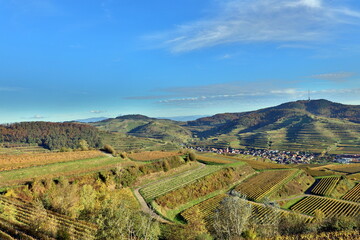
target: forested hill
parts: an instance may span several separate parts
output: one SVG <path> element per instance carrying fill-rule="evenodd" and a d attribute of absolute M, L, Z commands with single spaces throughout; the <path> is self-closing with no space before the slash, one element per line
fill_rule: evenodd
<path fill-rule="evenodd" d="M 346 105 L 329 101 L 327 100 L 322 99 L 318 100 L 305 101 L 307 100 L 286 103 L 282 104 L 273 108 L 278 109 L 296 109 L 303 110 L 315 115 L 325 117 L 342 119 L 351 121 L 356 123 L 360 123 L 360 105 Z"/>
<path fill-rule="evenodd" d="M 0 125 L 0 143 L 20 143 L 37 144 L 45 148 L 52 149 L 59 149 L 63 147 L 70 148 L 79 148 L 79 140 L 85 140 L 90 147 L 101 147 L 102 143 L 98 129 L 88 125 L 76 123 L 64 123 L 42 122 L 22 122 L 12 124 Z"/>

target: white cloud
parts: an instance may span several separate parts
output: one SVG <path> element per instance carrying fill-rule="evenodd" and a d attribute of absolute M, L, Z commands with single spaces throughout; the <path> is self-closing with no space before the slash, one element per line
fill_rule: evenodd
<path fill-rule="evenodd" d="M 152 35 L 150 39 L 162 42 L 162 46 L 175 53 L 184 52 L 231 43 L 272 42 L 288 43 L 291 42 L 311 42 L 324 40 L 324 38 L 329 39 L 335 28 L 338 24 L 359 23 L 360 12 L 349 8 L 343 5 L 342 1 L 323 2 L 320 0 L 228 0 L 226 1 L 221 1 L 214 14 L 203 19 L 179 25 L 173 30 L 166 32 Z M 342 4 L 336 4 L 333 2 L 339 2 Z"/>
<path fill-rule="evenodd" d="M 301 6 L 303 6 L 313 8 L 318 8 L 322 7 L 322 1 L 320 0 L 301 0 L 297 1 L 293 1 L 288 4 L 288 6 L 296 7 Z"/>

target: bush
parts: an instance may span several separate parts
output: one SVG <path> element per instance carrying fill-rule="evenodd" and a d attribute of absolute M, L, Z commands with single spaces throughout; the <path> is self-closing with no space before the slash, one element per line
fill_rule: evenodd
<path fill-rule="evenodd" d="M 111 145 L 105 144 L 102 149 L 104 151 L 107 153 L 109 153 L 113 155 L 117 154 L 116 153 L 116 151 Z"/>
<path fill-rule="evenodd" d="M 78 145 L 79 145 L 79 149 L 82 151 L 88 151 L 89 149 L 89 145 L 86 140 L 82 139 L 80 139 Z"/>
<path fill-rule="evenodd" d="M 322 230 L 327 231 L 346 231 L 353 230 L 357 227 L 357 223 L 355 218 L 351 217 L 343 216 L 335 216 L 325 220 L 323 225 Z"/>
<path fill-rule="evenodd" d="M 189 152 L 189 157 L 190 161 L 195 161 L 196 159 L 196 154 L 192 152 L 190 154 Z"/>
<path fill-rule="evenodd" d="M 59 151 L 62 152 L 72 152 L 73 150 L 71 148 L 65 147 L 61 147 Z"/>

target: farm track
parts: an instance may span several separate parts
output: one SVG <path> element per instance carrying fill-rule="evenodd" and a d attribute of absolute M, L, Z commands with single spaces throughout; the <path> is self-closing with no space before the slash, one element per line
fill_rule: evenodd
<path fill-rule="evenodd" d="M 143 212 L 148 214 L 153 218 L 162 223 L 165 223 L 170 224 L 172 223 L 161 216 L 159 215 L 149 207 L 145 200 L 139 192 L 140 188 L 136 188 L 135 190 L 134 188 L 134 194 L 136 198 L 137 198 L 140 204 L 141 208 L 141 209 Z"/>

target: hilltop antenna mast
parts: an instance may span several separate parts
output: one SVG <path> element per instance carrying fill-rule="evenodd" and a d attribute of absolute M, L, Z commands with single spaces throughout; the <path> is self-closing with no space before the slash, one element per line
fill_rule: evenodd
<path fill-rule="evenodd" d="M 310 90 L 308 90 L 308 101 L 310 101 L 311 100 L 310 95 Z"/>

